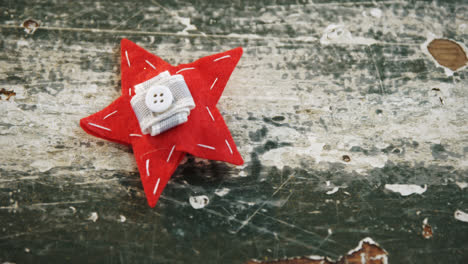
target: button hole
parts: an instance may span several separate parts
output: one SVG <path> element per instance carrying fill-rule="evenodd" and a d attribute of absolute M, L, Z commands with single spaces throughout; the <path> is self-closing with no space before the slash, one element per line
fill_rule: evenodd
<path fill-rule="evenodd" d="M 160 101 L 161 103 L 165 101 L 163 100 L 162 98 Z"/>
<path fill-rule="evenodd" d="M 164 94 L 162 93 L 160 94 L 161 98 Z"/>

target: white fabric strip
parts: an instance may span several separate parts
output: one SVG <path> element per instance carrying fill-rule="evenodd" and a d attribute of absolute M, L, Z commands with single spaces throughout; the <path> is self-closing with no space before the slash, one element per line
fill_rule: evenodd
<path fill-rule="evenodd" d="M 195 103 L 182 75 L 170 75 L 168 71 L 166 71 L 142 83 L 135 85 L 135 95 L 131 100 L 131 104 L 140 125 L 141 130 L 143 134 L 151 134 L 153 137 L 187 121 L 191 110 L 195 107 Z M 153 86 L 164 86 L 168 88 L 172 94 L 173 98 L 173 102 L 169 108 L 163 112 L 157 113 L 150 110 L 146 104 L 146 99 L 147 93 Z"/>

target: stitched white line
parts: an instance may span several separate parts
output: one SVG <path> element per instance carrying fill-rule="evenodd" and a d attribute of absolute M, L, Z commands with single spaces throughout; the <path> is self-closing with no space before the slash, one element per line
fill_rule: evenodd
<path fill-rule="evenodd" d="M 125 51 L 126 58 L 128 63 L 129 68 L 130 66 L 130 62 L 128 57 L 128 53 L 129 52 Z"/>
<path fill-rule="evenodd" d="M 215 121 L 215 120 L 210 110 L 209 109 L 207 105 L 206 108 L 212 120 Z"/>
<path fill-rule="evenodd" d="M 228 147 L 231 154 L 232 156 L 233 152 L 230 145 L 227 140 L 226 138 L 225 141 L 225 142 Z"/>
<path fill-rule="evenodd" d="M 211 90 L 213 88 L 218 79 L 217 77 L 211 86 L 210 89 Z"/>
<path fill-rule="evenodd" d="M 160 182 L 160 178 L 159 177 L 157 181 L 154 189 L 153 192 L 154 196 L 156 194 L 157 190 L 158 187 Z"/>
<path fill-rule="evenodd" d="M 156 70 L 156 67 L 147 60 L 144 61 L 148 64 L 152 67 L 152 68 Z"/>
<path fill-rule="evenodd" d="M 129 134 L 129 136 L 138 137 L 142 137 L 142 135 L 138 134 Z"/>
<path fill-rule="evenodd" d="M 209 149 L 215 150 L 215 148 L 214 147 L 202 144 L 197 144 L 198 146 Z"/>
<path fill-rule="evenodd" d="M 88 123 L 89 125 L 94 126 L 98 128 L 104 129 L 105 130 L 110 131 L 112 130 L 106 127 L 101 126 L 93 123 Z"/>
<path fill-rule="evenodd" d="M 105 116 L 103 119 L 104 120 L 114 114 L 118 112 L 117 111 L 116 109 L 115 111 Z"/>
<path fill-rule="evenodd" d="M 177 74 L 181 72 L 187 70 L 191 70 L 196 68 L 193 67 L 189 67 L 191 68 L 185 68 L 181 69 L 175 73 Z"/>
<path fill-rule="evenodd" d="M 168 163 L 170 159 L 173 152 L 175 148 L 175 145 L 174 145 L 171 150 L 167 159 L 167 161 Z"/>
<path fill-rule="evenodd" d="M 150 176 L 149 169 L 149 161 L 151 160 L 147 159 L 146 162 L 146 172 L 147 176 Z"/>
<path fill-rule="evenodd" d="M 131 96 L 131 92 L 132 92 L 131 88 L 129 88 L 129 96 Z"/>
<path fill-rule="evenodd" d="M 232 57 L 230 55 L 226 55 L 226 56 L 221 57 L 213 60 L 214 62 L 227 58 Z"/>

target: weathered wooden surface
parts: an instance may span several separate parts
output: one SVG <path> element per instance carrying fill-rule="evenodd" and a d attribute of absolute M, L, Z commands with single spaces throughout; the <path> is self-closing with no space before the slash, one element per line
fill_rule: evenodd
<path fill-rule="evenodd" d="M 462 70 L 449 77 L 419 48 L 429 32 L 464 43 L 468 37 L 468 4 L 464 2 L 344 1 L 329 3 L 322 1 L 178 1 L 43 1 L 4 1 L 0 3 L 0 87 L 17 93 L 7 101 L 4 94 L 0 103 L 0 262 L 31 263 L 243 263 L 251 259 L 267 260 L 309 255 L 320 255 L 338 259 L 365 237 L 372 237 L 388 252 L 390 263 L 466 263 L 468 259 L 468 224 L 453 217 L 457 210 L 468 212 L 468 188 L 463 188 L 468 179 L 468 113 L 467 70 Z M 156 208 L 152 209 L 147 206 L 131 150 L 127 147 L 92 138 L 79 128 L 79 119 L 101 109 L 118 97 L 120 90 L 119 40 L 124 36 L 174 64 L 192 61 L 200 57 L 239 46 L 244 46 L 244 55 L 226 88 L 219 106 L 246 161 L 246 166 L 238 167 L 190 158 L 177 171 Z M 330 24 L 343 24 L 354 38 L 328 45 L 319 39 Z M 404 197 L 384 188 L 385 184 L 413 184 L 428 187 L 425 192 Z M 189 196 L 207 195 L 211 201 L 204 209 L 196 210 L 189 205 Z M 20 25 L 27 19 L 37 20 L 41 26 L 33 33 L 28 35 Z M 425 217 L 434 235 L 426 240 L 422 234 Z M 217 196 L 215 191 L 226 187 L 227 195 Z"/>

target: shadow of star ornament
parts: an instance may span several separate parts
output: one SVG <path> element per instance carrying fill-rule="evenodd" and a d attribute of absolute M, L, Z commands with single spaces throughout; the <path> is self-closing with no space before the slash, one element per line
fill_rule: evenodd
<path fill-rule="evenodd" d="M 154 207 L 167 183 L 186 153 L 205 159 L 223 161 L 236 165 L 243 165 L 243 160 L 224 120 L 216 106 L 230 76 L 242 54 L 242 48 L 240 47 L 221 53 L 204 57 L 188 64 L 173 66 L 127 39 L 121 39 L 121 83 L 122 95 L 104 109 L 98 112 L 80 120 L 80 126 L 91 135 L 122 144 L 131 145 L 133 150 L 148 203 L 152 207 Z M 143 133 L 131 102 L 136 92 L 135 87 L 166 71 L 172 76 L 182 75 L 194 101 L 195 106 L 189 113 L 187 121 L 155 136 Z"/>

